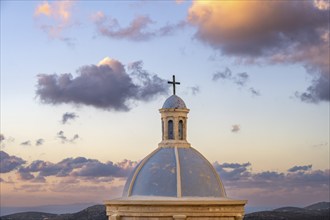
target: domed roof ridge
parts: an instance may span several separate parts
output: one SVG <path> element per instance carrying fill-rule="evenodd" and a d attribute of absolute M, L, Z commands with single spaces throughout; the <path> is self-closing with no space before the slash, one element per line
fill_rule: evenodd
<path fill-rule="evenodd" d="M 162 107 L 164 110 L 164 108 L 167 109 L 173 108 L 178 109 L 187 109 L 185 102 L 178 96 L 174 94 L 172 95 L 168 98 L 167 98 Z"/>

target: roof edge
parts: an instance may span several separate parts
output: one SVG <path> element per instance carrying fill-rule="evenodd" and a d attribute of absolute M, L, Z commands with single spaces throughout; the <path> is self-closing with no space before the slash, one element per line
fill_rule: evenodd
<path fill-rule="evenodd" d="M 226 198 L 220 198 L 214 197 L 214 198 L 192 197 L 182 197 L 178 198 L 174 197 L 161 197 L 153 196 L 145 197 L 137 196 L 134 196 L 130 197 L 123 197 L 111 200 L 107 200 L 103 203 L 107 205 L 110 204 L 120 204 L 124 205 L 124 204 L 147 205 L 171 205 L 175 204 L 184 205 L 213 205 L 211 204 L 218 205 L 245 205 L 247 202 L 247 200 L 238 200 Z"/>

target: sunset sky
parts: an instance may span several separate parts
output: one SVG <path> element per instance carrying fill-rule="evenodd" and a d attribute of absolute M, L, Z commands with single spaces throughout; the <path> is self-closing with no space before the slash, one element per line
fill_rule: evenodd
<path fill-rule="evenodd" d="M 274 207 L 288 205 L 302 206 L 321 201 L 329 201 L 329 77 L 329 2 L 324 0 L 293 1 L 197 1 L 75 1 L 1 1 L 1 206 L 35 206 L 48 204 L 101 203 L 105 200 L 120 196 L 125 179 L 136 163 L 156 148 L 161 139 L 161 127 L 159 109 L 172 91 L 167 83 L 174 73 L 181 84 L 177 88 L 177 94 L 183 99 L 190 110 L 188 122 L 188 141 L 214 165 L 223 181 L 229 197 L 249 200 L 249 206 L 269 206 Z"/>

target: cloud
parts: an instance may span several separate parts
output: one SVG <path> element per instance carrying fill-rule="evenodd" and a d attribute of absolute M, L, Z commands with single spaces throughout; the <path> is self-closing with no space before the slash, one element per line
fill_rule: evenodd
<path fill-rule="evenodd" d="M 47 3 L 49 2 L 44 2 L 40 4 L 36 7 L 34 15 L 37 17 L 41 16 L 45 16 L 62 22 L 65 23 L 69 21 L 71 17 L 71 9 L 74 3 L 73 1 L 58 1 L 60 2 L 55 2 Z"/>
<path fill-rule="evenodd" d="M 15 156 L 11 156 L 6 153 L 7 152 L 1 151 L 0 152 L 0 173 L 7 173 L 12 171 L 16 169 L 22 165 L 26 163 L 26 161 L 21 158 Z"/>
<path fill-rule="evenodd" d="M 107 57 L 106 57 L 100 61 L 97 65 L 98 66 L 108 66 L 116 73 L 121 73 L 125 72 L 125 70 L 124 65 L 120 62 L 114 59 Z"/>
<path fill-rule="evenodd" d="M 32 173 L 19 171 L 18 170 L 17 175 L 18 179 L 21 180 L 25 181 L 27 180 L 31 180 L 35 178 L 34 175 L 30 174 Z"/>
<path fill-rule="evenodd" d="M 227 66 L 223 72 L 219 71 L 214 74 L 213 75 L 213 81 L 217 81 L 219 79 L 224 79 L 224 80 L 228 79 L 232 79 L 232 72 Z"/>
<path fill-rule="evenodd" d="M 227 168 L 236 169 L 244 167 L 243 168 L 245 169 L 243 170 L 247 170 L 244 168 L 251 166 L 251 163 L 249 162 L 241 164 L 237 163 L 225 163 L 221 164 L 222 169 L 223 168 Z"/>
<path fill-rule="evenodd" d="M 31 146 L 31 142 L 32 141 L 28 140 L 23 142 L 19 145 L 30 146 Z"/>
<path fill-rule="evenodd" d="M 120 178 L 127 177 L 128 175 L 136 165 L 137 163 L 133 161 L 128 160 L 124 160 L 120 162 L 116 163 L 109 161 L 104 163 L 94 159 L 89 159 L 82 157 L 78 157 L 74 158 L 67 158 L 57 163 L 53 163 L 45 161 L 39 160 L 34 161 L 29 164 L 25 166 L 21 166 L 17 171 L 17 175 L 20 180 L 30 181 L 35 182 L 45 182 L 47 177 L 53 176 L 54 177 L 62 178 L 71 177 L 68 179 L 63 179 L 63 181 L 72 180 L 73 177 L 76 181 L 80 180 L 89 181 L 109 181 L 115 178 Z"/>
<path fill-rule="evenodd" d="M 127 177 L 129 173 L 133 170 L 137 163 L 129 160 L 123 160 L 122 162 L 114 163 L 110 161 L 104 163 L 94 159 L 89 159 L 82 157 L 77 157 L 75 158 L 67 158 L 57 163 L 53 163 L 40 160 L 36 160 L 25 166 L 21 166 L 21 165 L 26 162 L 21 159 L 20 163 L 13 168 L 6 170 L 9 172 L 20 166 L 18 173 L 23 180 L 34 180 L 36 178 L 43 179 L 50 176 L 61 178 L 67 177 L 74 178 L 75 182 L 79 180 L 86 180 L 90 181 L 99 180 L 110 180 L 106 178 L 118 178 Z M 248 188 L 255 187 L 262 187 L 271 188 L 273 185 L 266 185 L 272 182 L 278 182 L 283 181 L 286 187 L 294 187 L 295 183 L 302 186 L 303 184 L 302 180 L 306 181 L 306 184 L 310 186 L 326 184 L 329 176 L 329 171 L 311 170 L 312 165 L 302 166 L 295 166 L 289 169 L 288 173 L 284 173 L 272 171 L 255 172 L 251 172 L 252 163 L 223 163 L 215 162 L 213 165 L 216 170 L 224 181 L 228 183 L 235 188 L 244 187 Z M 63 179 L 64 182 L 71 179 Z M 8 156 L 5 152 L 1 151 L 4 154 Z M 9 166 L 0 166 L 4 168 Z M 35 172 L 35 175 L 30 174 Z"/>
<path fill-rule="evenodd" d="M 324 141 L 326 142 L 322 142 L 317 144 L 312 145 L 311 147 L 316 148 L 320 148 L 327 147 L 328 146 L 328 142 Z"/>
<path fill-rule="evenodd" d="M 80 67 L 77 72 L 79 74 L 75 77 L 68 73 L 58 75 L 56 74 L 39 74 L 38 78 L 36 94 L 43 103 L 56 105 L 57 104 L 63 104 L 86 105 L 105 110 L 126 111 L 130 110 L 130 104 L 134 101 L 148 101 L 159 95 L 167 94 L 168 88 L 166 81 L 160 78 L 156 75 L 151 74 L 142 68 L 142 61 L 135 62 L 129 65 L 130 74 L 127 73 L 123 64 L 114 59 L 106 58 L 97 65 L 88 65 Z"/>
<path fill-rule="evenodd" d="M 73 158 L 67 158 L 56 163 L 40 160 L 33 161 L 27 165 L 21 158 L 20 165 L 11 166 L 6 172 L 14 171 L 19 179 L 15 182 L 14 191 L 18 193 L 22 191 L 33 192 L 40 192 L 40 196 L 45 196 L 44 191 L 49 196 L 51 192 L 61 192 L 61 196 L 65 193 L 72 193 L 76 195 L 76 191 L 88 195 L 88 198 L 95 196 L 95 193 L 102 194 L 98 199 L 104 198 L 104 193 L 111 187 L 115 187 L 118 195 L 123 186 L 125 179 L 137 164 L 135 161 L 126 160 L 116 163 L 110 161 L 104 162 L 94 159 L 90 159 L 83 157 L 77 157 Z M 315 201 L 321 201 L 328 198 L 329 186 L 330 170 L 313 170 L 310 165 L 304 166 L 294 166 L 297 171 L 291 172 L 281 172 L 269 170 L 259 171 L 253 171 L 251 163 L 220 163 L 216 161 L 213 165 L 220 176 L 228 195 L 232 198 L 248 199 L 250 204 L 257 204 L 278 205 L 279 200 L 283 204 L 295 204 L 299 201 L 304 201 L 309 204 Z M 4 152 L 0 151 L 6 158 L 11 157 L 12 161 L 14 156 L 10 156 Z M 3 166 L 3 157 L 1 154 L 1 171 L 7 166 Z M 96 182 L 100 188 L 94 188 Z"/>
<path fill-rule="evenodd" d="M 112 176 L 119 177 L 125 177 L 129 174 L 119 166 L 116 165 L 112 162 L 102 163 L 98 161 L 94 161 L 84 165 L 79 171 L 75 171 L 73 174 L 74 176 L 85 177 L 108 177 Z"/>
<path fill-rule="evenodd" d="M 37 16 L 42 15 L 51 16 L 52 12 L 51 7 L 48 2 L 44 2 L 44 3 L 38 5 L 35 11 L 35 15 Z"/>
<path fill-rule="evenodd" d="M 317 78 L 316 78 L 312 81 L 312 85 L 307 88 L 307 91 L 302 93 L 298 92 L 295 93 L 296 97 L 297 97 L 302 101 L 310 103 L 317 103 L 321 101 L 329 101 L 330 99 L 330 82 L 328 77 L 320 76 Z"/>
<path fill-rule="evenodd" d="M 67 143 L 75 143 L 73 142 L 79 138 L 79 136 L 78 134 L 75 134 L 72 138 L 68 138 L 65 136 L 63 131 L 59 131 L 57 134 L 57 138 L 61 140 L 62 144 Z"/>
<path fill-rule="evenodd" d="M 42 184 L 25 184 L 18 187 L 13 188 L 17 191 L 23 191 L 32 193 L 39 192 L 46 192 L 46 189 L 44 185 Z"/>
<path fill-rule="evenodd" d="M 229 81 L 235 84 L 236 85 L 240 88 L 241 88 L 245 87 L 250 77 L 250 75 L 245 72 L 234 74 L 232 72 L 227 66 L 224 70 L 225 71 L 217 71 L 217 72 L 213 74 L 212 80 L 215 81 L 221 80 L 225 81 Z M 259 96 L 260 94 L 260 92 L 255 89 L 251 87 L 247 90 L 254 96 Z"/>
<path fill-rule="evenodd" d="M 314 170 L 308 169 L 297 172 L 290 172 L 286 173 L 274 171 L 270 171 L 252 172 L 251 165 L 250 163 L 237 164 L 239 163 L 230 164 L 226 163 L 222 164 L 215 162 L 213 165 L 219 174 L 224 184 L 228 195 L 232 197 L 245 198 L 249 200 L 250 205 L 262 204 L 273 205 L 278 205 L 280 200 L 282 205 L 297 204 L 297 201 L 304 201 L 311 204 L 314 201 L 321 201 L 328 198 L 329 186 L 330 170 Z"/>
<path fill-rule="evenodd" d="M 312 165 L 306 165 L 304 166 L 295 166 L 289 169 L 288 168 L 288 172 L 292 172 L 303 171 L 307 171 L 311 169 L 312 167 Z"/>
<path fill-rule="evenodd" d="M 232 125 L 232 127 L 231 132 L 236 133 L 240 131 L 241 130 L 240 125 L 234 124 L 236 125 Z"/>
<path fill-rule="evenodd" d="M 127 69 L 131 71 L 130 75 L 132 76 L 133 81 L 136 86 L 138 91 L 137 91 L 135 99 L 143 101 L 149 101 L 155 97 L 153 96 L 167 94 L 169 88 L 167 82 L 166 84 L 166 80 L 162 79 L 156 75 L 153 75 L 143 69 L 143 62 L 141 61 L 135 61 L 137 62 L 130 63 Z"/>
<path fill-rule="evenodd" d="M 97 11 L 97 12 L 92 13 L 90 17 L 93 22 L 97 24 L 100 23 L 105 22 L 107 19 L 106 15 L 101 11 Z"/>
<path fill-rule="evenodd" d="M 45 183 L 46 181 L 46 180 L 43 175 L 40 174 L 40 173 L 36 176 L 31 173 L 31 172 L 35 172 L 39 171 L 39 170 L 44 164 L 37 164 L 39 165 L 39 169 L 37 169 L 36 168 L 36 163 L 33 162 L 32 164 L 26 167 L 21 167 L 17 170 L 16 175 L 19 180 L 26 181 L 34 182 L 39 183 Z M 40 162 L 42 161 L 37 161 L 37 163 Z"/>
<path fill-rule="evenodd" d="M 5 135 L 1 134 L 0 134 L 0 147 L 5 148 L 8 143 L 12 143 L 16 140 L 12 137 L 5 137 Z"/>
<path fill-rule="evenodd" d="M 198 86 L 191 86 L 193 87 L 188 87 L 188 88 L 191 92 L 193 95 L 197 95 L 200 91 L 200 87 Z"/>
<path fill-rule="evenodd" d="M 252 95 L 256 96 L 260 96 L 261 95 L 260 92 L 252 87 L 250 87 L 249 90 L 250 91 Z"/>
<path fill-rule="evenodd" d="M 62 117 L 62 121 L 61 119 L 62 124 L 66 124 L 69 120 L 73 120 L 77 118 L 79 116 L 73 112 L 67 112 L 63 114 Z"/>
<path fill-rule="evenodd" d="M 5 140 L 5 136 L 2 134 L 0 134 L 0 142 L 3 142 Z"/>
<path fill-rule="evenodd" d="M 236 80 L 235 78 L 235 83 L 241 86 L 244 86 L 246 83 L 249 77 L 249 75 L 245 72 L 241 73 L 238 73 L 237 76 Z"/>
<path fill-rule="evenodd" d="M 58 39 L 66 43 L 70 46 L 72 46 L 74 42 L 74 38 L 64 37 L 62 32 L 72 26 L 71 19 L 72 15 L 71 11 L 75 1 L 57 1 L 49 3 L 47 1 L 42 3 L 37 6 L 35 10 L 34 15 L 37 20 L 39 28 L 47 34 L 50 38 L 54 39 Z"/>
<path fill-rule="evenodd" d="M 55 176 L 60 177 L 64 177 L 69 176 L 71 172 L 75 169 L 80 168 L 86 163 L 92 161 L 82 157 L 78 157 L 76 158 L 68 158 L 61 161 L 55 164 L 50 162 L 39 160 L 34 161 L 30 164 L 27 166 L 20 168 L 19 171 L 21 173 L 38 173 L 38 176 L 42 177 Z"/>
<path fill-rule="evenodd" d="M 315 78 L 310 87 L 308 87 L 306 92 L 297 94 L 302 101 L 317 103 L 321 101 L 329 101 L 329 80 L 330 76 L 329 63 L 329 9 L 327 1 L 232 1 L 206 1 L 198 0 L 193 3 L 189 10 L 188 17 L 189 23 L 197 27 L 196 37 L 203 42 L 222 52 L 224 55 L 231 56 L 240 61 L 249 63 L 288 64 L 302 64 Z"/>
<path fill-rule="evenodd" d="M 40 146 L 44 144 L 45 140 L 41 138 L 40 138 L 36 140 L 35 144 L 36 146 Z"/>
<path fill-rule="evenodd" d="M 61 193 L 65 192 L 70 193 L 77 193 L 88 192 L 92 192 L 100 194 L 101 194 L 108 190 L 107 189 L 104 185 L 91 185 L 87 186 L 74 184 L 68 184 L 58 183 L 60 184 L 55 184 L 52 186 L 51 186 L 50 190 L 57 193 Z"/>
<path fill-rule="evenodd" d="M 176 31 L 185 27 L 186 23 L 182 21 L 176 24 L 168 24 L 156 29 L 151 30 L 150 27 L 152 24 L 156 23 L 147 16 L 138 16 L 133 19 L 127 27 L 121 27 L 117 19 L 108 17 L 102 12 L 98 11 L 91 16 L 97 28 L 98 33 L 103 36 L 116 39 L 125 39 L 135 41 L 144 41 L 152 39 L 156 37 L 167 36 L 172 34 Z"/>
<path fill-rule="evenodd" d="M 243 177 L 251 175 L 250 174 L 248 170 L 248 169 L 251 165 L 251 163 L 237 164 L 239 163 L 228 163 L 220 164 L 217 162 L 216 161 L 213 165 L 215 169 L 216 169 L 218 173 L 221 173 L 221 177 L 232 181 L 237 180 Z"/>
<path fill-rule="evenodd" d="M 314 2 L 313 2 L 315 6 L 316 7 L 321 10 L 329 10 L 330 6 L 330 2 L 326 0 L 314 0 Z"/>
<path fill-rule="evenodd" d="M 35 146 L 40 146 L 44 144 L 45 140 L 41 138 L 37 139 L 35 142 Z M 31 146 L 32 144 L 30 140 L 26 140 L 28 141 L 25 141 L 21 143 L 20 144 L 20 145 L 25 146 Z"/>
<path fill-rule="evenodd" d="M 224 71 L 219 71 L 214 74 L 213 75 L 213 81 L 216 81 L 220 79 L 223 80 L 227 80 L 231 81 L 240 87 L 244 87 L 247 82 L 250 76 L 245 72 L 239 73 L 238 73 L 235 75 L 233 75 L 231 70 L 227 67 L 226 67 Z"/>
<path fill-rule="evenodd" d="M 185 2 L 187 0 L 176 0 L 174 1 L 178 4 L 181 4 Z"/>
<path fill-rule="evenodd" d="M 189 10 L 188 20 L 191 24 L 196 25 L 197 29 L 196 36 L 203 41 L 214 47 L 221 49 L 225 54 L 243 56 L 250 56 L 254 57 L 263 56 L 272 56 L 283 49 L 288 50 L 292 44 L 296 44 L 293 49 L 296 49 L 304 43 L 311 44 L 324 42 L 321 35 L 325 33 L 328 23 L 328 10 L 318 10 L 314 5 L 312 1 L 303 2 L 299 1 L 266 1 L 262 2 L 254 1 L 237 1 L 233 2 L 229 1 L 195 1 Z"/>

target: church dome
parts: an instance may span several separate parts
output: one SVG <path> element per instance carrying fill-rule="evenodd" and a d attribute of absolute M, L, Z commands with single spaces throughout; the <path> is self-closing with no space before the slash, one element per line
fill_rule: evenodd
<path fill-rule="evenodd" d="M 210 162 L 204 157 L 187 142 L 187 115 L 189 112 L 183 100 L 175 94 L 175 85 L 180 83 L 175 81 L 175 77 L 173 75 L 173 82 L 168 82 L 173 84 L 173 95 L 167 98 L 159 112 L 161 113 L 162 131 L 162 140 L 158 145 L 159 147 L 141 161 L 135 168 L 128 178 L 123 191 L 123 198 L 135 200 L 141 198 L 151 200 L 159 198 L 174 199 L 186 198 L 193 199 L 218 199 L 227 198 L 223 185 L 218 174 Z"/>
<path fill-rule="evenodd" d="M 221 181 L 217 173 L 211 164 L 198 151 L 191 147 L 186 148 L 182 147 L 160 147 L 145 158 L 137 165 L 135 169 L 128 178 L 123 191 L 123 197 L 142 197 L 146 198 L 161 197 L 179 198 L 183 197 L 196 198 L 225 198 L 226 194 Z"/>
<path fill-rule="evenodd" d="M 178 109 L 185 109 L 187 108 L 184 102 L 180 97 L 176 95 L 173 95 L 166 99 L 166 101 L 164 103 L 162 108 L 165 109 L 175 108 Z"/>

